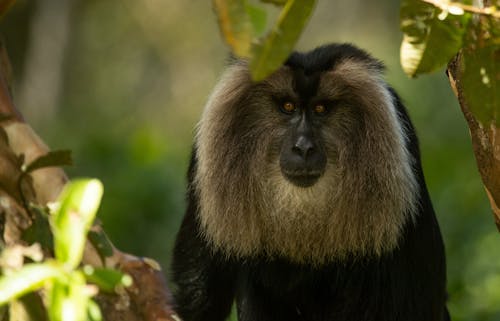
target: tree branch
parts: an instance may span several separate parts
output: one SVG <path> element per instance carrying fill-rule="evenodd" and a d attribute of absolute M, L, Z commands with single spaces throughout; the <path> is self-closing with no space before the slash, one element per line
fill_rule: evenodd
<path fill-rule="evenodd" d="M 474 116 L 471 112 L 467 101 L 463 94 L 463 89 L 461 83 L 461 74 L 460 72 L 463 68 L 463 60 L 461 52 L 448 64 L 447 74 L 452 88 L 458 99 L 461 108 L 469 127 L 471 136 L 474 153 L 479 171 L 491 205 L 497 227 L 500 230 L 500 132 L 494 121 L 488 126 L 483 126 Z"/>
<path fill-rule="evenodd" d="M 461 14 L 465 11 L 478 14 L 492 16 L 496 18 L 500 18 L 500 13 L 495 6 L 488 6 L 484 8 L 480 8 L 470 5 L 465 4 L 458 2 L 453 2 L 438 0 L 420 0 L 423 2 L 431 4 L 440 9 L 452 13 L 457 12 Z"/>

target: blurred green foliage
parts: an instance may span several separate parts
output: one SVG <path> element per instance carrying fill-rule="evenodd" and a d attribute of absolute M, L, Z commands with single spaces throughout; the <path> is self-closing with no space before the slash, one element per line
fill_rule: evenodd
<path fill-rule="evenodd" d="M 228 55 L 220 36 L 210 1 L 110 0 L 19 0 L 0 26 L 12 59 L 15 76 L 15 99 L 28 121 L 53 149 L 73 149 L 75 166 L 68 171 L 72 177 L 84 175 L 101 178 L 106 189 L 99 215 L 109 236 L 120 249 L 159 260 L 164 267 L 168 267 L 174 238 L 183 214 L 185 179 L 194 128 L 205 101 L 222 70 Z M 298 45 L 299 49 L 307 50 L 327 42 L 351 42 L 371 52 L 388 66 L 387 78 L 404 99 L 419 134 L 425 174 L 447 247 L 450 308 L 454 321 L 491 321 L 500 319 L 500 256 L 498 252 L 500 241 L 474 161 L 467 127 L 443 71 L 411 81 L 403 73 L 399 64 L 399 47 L 402 36 L 399 30 L 399 1 L 323 0 L 318 2 L 316 9 Z M 53 29 L 62 6 L 47 10 L 55 19 L 40 19 L 45 5 L 70 2 L 68 20 L 63 24 L 67 34 L 64 42 L 62 60 L 50 61 L 55 55 L 40 56 L 40 50 L 34 51 L 36 38 L 49 50 L 61 44 Z M 48 81 L 53 75 L 44 66 L 51 63 L 59 68 L 60 82 Z M 47 76 L 37 87 L 30 83 L 33 74 Z M 54 94 L 51 104 L 44 99 L 51 90 Z"/>
<path fill-rule="evenodd" d="M 9 303 L 11 308 L 9 320 L 19 320 L 13 309 L 12 305 L 19 298 L 43 288 L 45 292 L 45 300 L 46 310 L 27 319 L 45 320 L 47 315 L 50 321 L 102 321 L 102 316 L 99 308 L 92 298 L 98 291 L 89 287 L 90 283 L 96 285 L 103 291 L 112 292 L 118 287 L 130 286 L 132 281 L 131 277 L 117 270 L 104 268 L 94 268 L 86 265 L 82 270 L 80 267 L 88 232 L 94 221 L 103 193 L 102 183 L 96 179 L 75 179 L 65 186 L 64 190 L 51 210 L 51 214 L 45 213 L 49 217 L 51 230 L 54 238 L 54 247 L 50 250 L 54 252 L 54 258 L 47 258 L 42 261 L 43 256 L 41 247 L 35 245 L 29 248 L 18 246 L 7 247 L 1 254 L 2 263 L 16 261 L 15 256 L 26 256 L 30 248 L 33 252 L 29 257 L 36 263 L 28 263 L 21 266 L 1 266 L 2 270 L 0 277 L 0 307 Z M 54 156 L 52 164 L 57 163 Z"/>
<path fill-rule="evenodd" d="M 282 7 L 274 25 L 267 31 L 269 5 L 265 7 L 260 3 L 255 3 L 244 0 L 214 0 L 213 5 L 222 36 L 229 47 L 236 56 L 248 59 L 252 80 L 257 81 L 263 80 L 282 65 L 292 51 L 311 15 L 315 6 L 315 0 L 289 0 L 280 4 L 275 2 L 274 5 Z"/>

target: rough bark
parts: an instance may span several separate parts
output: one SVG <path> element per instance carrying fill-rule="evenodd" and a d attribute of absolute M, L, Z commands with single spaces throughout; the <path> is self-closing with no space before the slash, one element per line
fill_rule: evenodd
<path fill-rule="evenodd" d="M 28 204 L 37 204 L 43 206 L 56 199 L 68 179 L 63 170 L 59 168 L 46 168 L 37 170 L 27 175 L 22 170 L 22 166 L 49 152 L 48 148 L 24 120 L 12 101 L 9 88 L 10 67 L 4 47 L 0 45 L 0 248 L 18 245 L 27 245 L 22 235 L 33 223 L 34 217 Z M 160 266 L 152 260 L 136 257 L 122 252 L 110 245 L 111 253 L 104 257 L 91 242 L 87 242 L 83 260 L 84 264 L 117 268 L 133 277 L 133 285 L 125 291 L 112 295 L 101 294 L 98 298 L 105 320 L 112 321 L 174 321 L 179 320 L 172 310 L 172 298 L 168 289 Z M 29 321 L 46 319 L 40 315 L 40 309 L 33 305 L 36 301 L 41 308 L 41 298 L 28 297 L 15 303 L 16 309 L 10 308 L 11 314 L 16 311 L 16 320 Z M 98 224 L 92 228 L 92 232 L 106 239 L 105 233 Z M 0 311 L 0 317 L 5 318 L 5 311 Z"/>

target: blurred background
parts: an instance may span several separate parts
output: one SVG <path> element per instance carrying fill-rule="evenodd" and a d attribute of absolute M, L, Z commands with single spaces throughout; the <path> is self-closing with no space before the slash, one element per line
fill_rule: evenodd
<path fill-rule="evenodd" d="M 135 0 L 19 0 L 0 24 L 0 29 L 13 65 L 15 103 L 35 130 L 54 149 L 72 149 L 76 166 L 66 169 L 71 177 L 87 176 L 100 178 L 104 182 L 105 194 L 99 215 L 109 236 L 120 249 L 139 255 L 155 258 L 168 270 L 173 243 L 184 209 L 185 178 L 194 128 L 207 97 L 224 67 L 227 50 L 219 34 L 210 1 Z M 467 127 L 443 70 L 433 75 L 409 80 L 399 66 L 399 46 L 402 36 L 399 30 L 399 1 L 319 0 L 316 10 L 298 45 L 299 49 L 306 50 L 328 42 L 351 42 L 371 52 L 388 66 L 387 79 L 403 97 L 419 134 L 426 178 L 446 243 L 451 314 L 454 321 L 473 321 L 500 320 L 500 241 L 474 161 Z"/>

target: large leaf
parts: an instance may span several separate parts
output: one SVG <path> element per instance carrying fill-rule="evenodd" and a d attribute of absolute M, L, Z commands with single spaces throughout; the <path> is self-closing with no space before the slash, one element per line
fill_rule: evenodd
<path fill-rule="evenodd" d="M 403 41 L 401 47 L 401 62 L 404 72 L 412 77 L 424 73 L 432 72 L 448 63 L 456 54 L 463 44 L 463 37 L 470 19 L 471 15 L 467 13 L 456 15 L 451 14 L 420 0 L 403 0 L 401 7 L 401 28 L 404 33 Z"/>
<path fill-rule="evenodd" d="M 245 9 L 252 25 L 254 35 L 259 35 L 263 34 L 266 29 L 267 23 L 267 11 L 262 8 L 261 7 L 249 4 L 245 4 Z"/>
<path fill-rule="evenodd" d="M 92 224 L 99 206 L 103 191 L 103 187 L 100 181 L 93 179 L 80 179 L 72 182 L 67 185 L 61 194 L 59 200 L 59 204 L 51 219 L 54 237 L 55 255 L 57 259 L 67 265 L 68 268 L 73 269 L 79 264 L 81 260 L 88 231 Z"/>
<path fill-rule="evenodd" d="M 225 40 L 232 49 L 235 54 L 241 57 L 249 57 L 251 52 L 251 42 L 253 38 L 253 32 L 252 23 L 246 9 L 246 5 L 244 0 L 213 0 L 214 9 L 218 18 L 219 26 Z"/>
<path fill-rule="evenodd" d="M 281 12 L 276 24 L 268 35 L 253 47 L 252 54 L 252 58 L 250 62 L 250 69 L 253 79 L 258 81 L 263 79 L 278 68 L 287 58 L 292 51 L 299 37 L 313 10 L 315 4 L 315 0 L 288 0 Z"/>
<path fill-rule="evenodd" d="M 0 280 L 0 305 L 2 305 L 25 294 L 39 289 L 48 281 L 61 276 L 64 275 L 61 269 L 56 264 L 48 263 L 39 264 L 35 263 L 33 264 L 27 264 L 20 270 L 1 277 Z"/>

